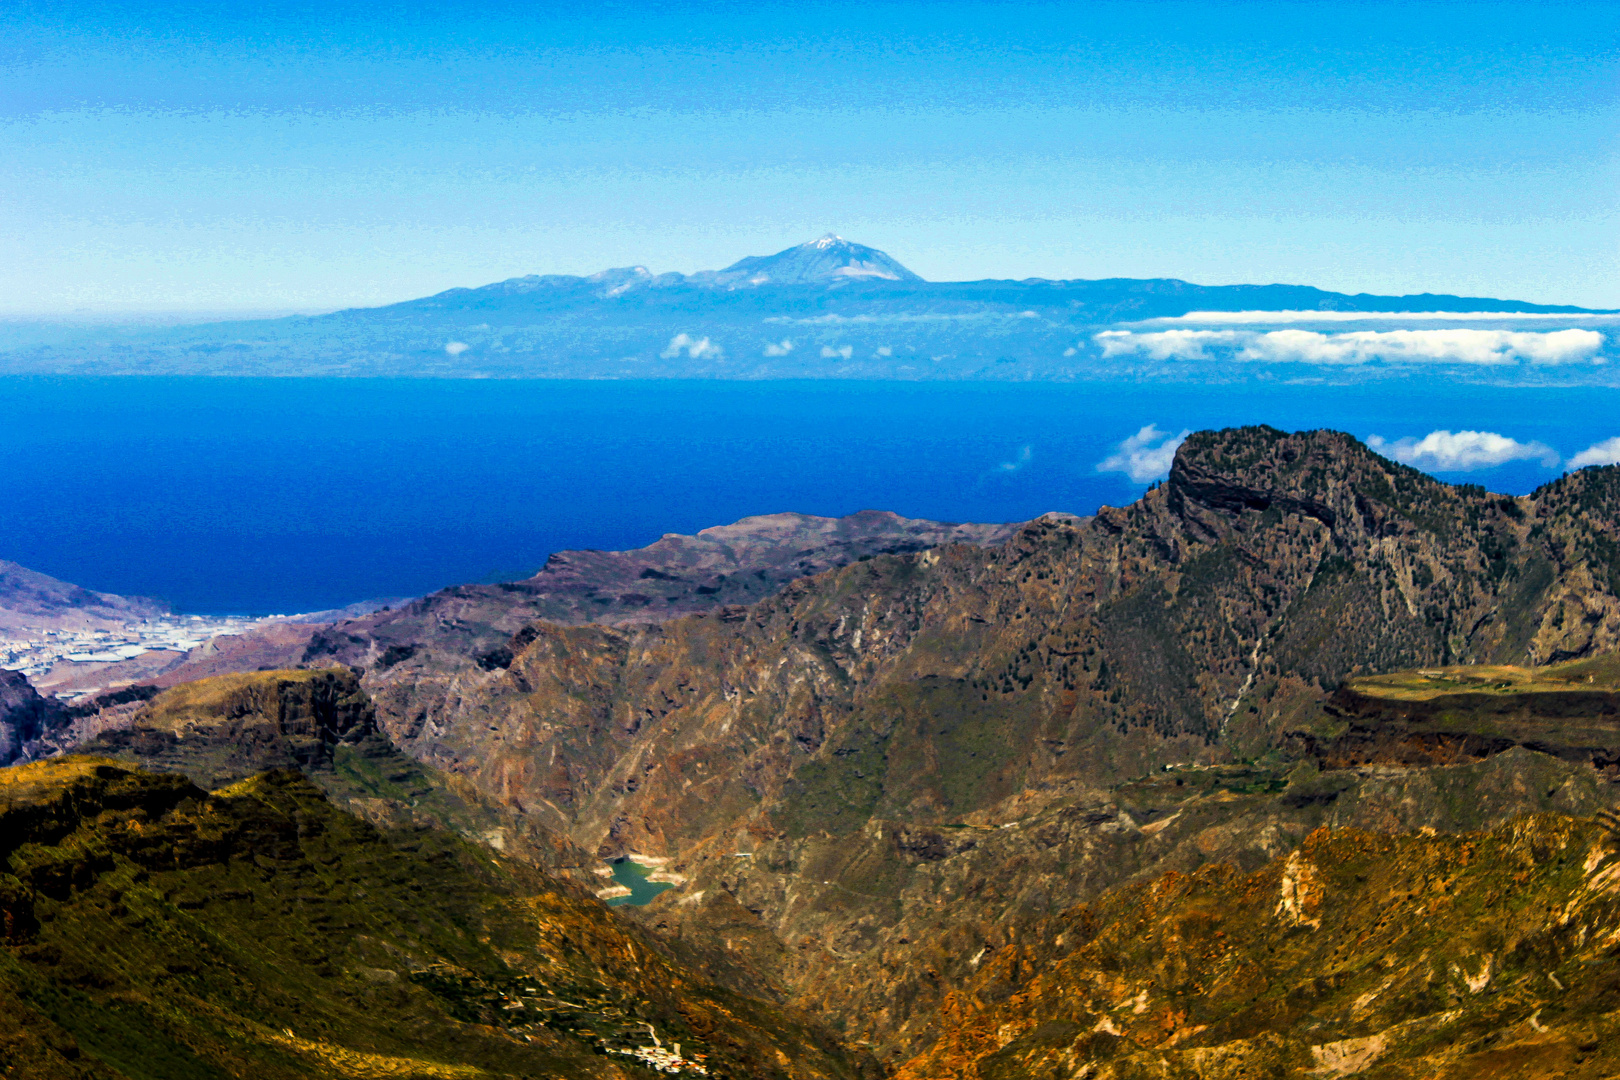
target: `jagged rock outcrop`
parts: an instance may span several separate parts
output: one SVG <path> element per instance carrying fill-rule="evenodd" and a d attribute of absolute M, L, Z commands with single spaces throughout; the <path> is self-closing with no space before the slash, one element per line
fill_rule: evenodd
<path fill-rule="evenodd" d="M 510 664 L 404 689 L 369 671 L 383 724 L 401 746 L 559 815 L 559 824 L 621 835 L 626 840 L 662 842 L 633 824 L 645 805 L 664 818 L 711 817 L 715 803 L 772 803 L 796 783 L 791 816 L 817 828 L 880 807 L 926 818 L 966 817 L 1042 784 L 1108 785 L 1167 760 L 1219 761 L 1234 751 L 1276 744 L 1289 708 L 1322 701 L 1331 685 L 1358 672 L 1519 657 L 1549 640 L 1571 602 L 1602 612 L 1616 599 L 1592 553 L 1613 542 L 1620 502 L 1580 523 L 1541 524 L 1542 509 L 1559 501 L 1560 484 L 1522 501 L 1449 486 L 1378 457 L 1345 435 L 1247 430 L 1196 435 L 1184 445 L 1168 482 L 1127 509 L 1106 509 L 1092 520 L 1041 519 L 999 548 L 952 547 L 871 561 L 794 585 L 762 603 L 649 627 L 569 629 L 535 622 L 509 639 Z M 653 777 L 686 759 L 712 762 L 701 796 Z M 1620 645 L 1620 617 L 1602 616 L 1585 624 L 1587 651 Z M 905 746 L 916 759 L 882 766 Z M 927 717 L 948 718 L 949 730 L 928 727 Z"/>
<path fill-rule="evenodd" d="M 0 669 L 0 768 L 23 759 L 40 740 L 63 724 L 62 707 L 57 700 L 41 696 L 22 673 Z"/>

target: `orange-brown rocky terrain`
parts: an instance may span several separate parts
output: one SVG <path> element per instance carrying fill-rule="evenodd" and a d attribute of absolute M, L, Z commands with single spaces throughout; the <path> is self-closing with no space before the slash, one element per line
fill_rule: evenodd
<path fill-rule="evenodd" d="M 944 1078 L 1104 1078 L 1417 1077 L 1452 1078 L 1609 1077 L 1620 1062 L 1620 989 L 1614 943 L 1620 938 L 1620 844 L 1606 826 L 1544 813 L 1485 831 L 1443 836 L 1394 836 L 1351 829 L 1313 831 L 1296 851 L 1246 875 L 1222 863 L 1130 887 L 1060 912 L 1022 939 L 985 956 L 965 986 L 948 997 L 938 1019 L 940 1040 L 898 1072 L 901 1080 Z"/>

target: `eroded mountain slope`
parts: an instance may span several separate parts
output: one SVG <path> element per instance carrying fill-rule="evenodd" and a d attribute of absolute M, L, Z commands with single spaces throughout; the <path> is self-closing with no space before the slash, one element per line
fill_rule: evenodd
<path fill-rule="evenodd" d="M 375 681 L 398 683 L 445 677 L 475 668 L 489 671 L 510 662 L 508 638 L 537 619 L 559 624 L 643 624 L 755 601 L 775 593 L 791 581 L 882 554 L 917 552 L 945 544 L 996 545 L 1018 530 L 1017 524 L 956 524 L 904 518 L 887 511 L 863 511 L 837 519 L 794 513 L 753 516 L 691 535 L 667 534 L 646 547 L 624 551 L 573 550 L 553 554 L 542 569 L 529 578 L 492 585 L 456 585 L 396 608 L 321 629 L 309 642 L 302 658 L 308 664 L 346 663 L 367 666 Z"/>

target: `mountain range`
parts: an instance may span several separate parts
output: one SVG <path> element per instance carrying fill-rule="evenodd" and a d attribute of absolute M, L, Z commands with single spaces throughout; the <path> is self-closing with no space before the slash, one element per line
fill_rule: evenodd
<path fill-rule="evenodd" d="M 1476 371 L 1483 351 L 1495 367 L 1516 362 L 1533 378 L 1547 362 L 1561 366 L 1607 354 L 1607 338 L 1578 320 L 1606 315 L 1574 307 L 1444 295 L 1350 295 L 1291 285 L 1202 286 L 1171 279 L 925 281 L 884 252 L 830 235 L 769 256 L 745 258 L 720 271 L 654 274 L 643 267 L 612 269 L 588 276 L 532 275 L 385 306 L 318 315 L 185 326 L 80 329 L 0 350 L 0 372 L 596 378 L 769 378 L 1032 379 L 1190 377 L 1185 359 L 1236 358 L 1284 368 L 1347 365 L 1345 349 L 1300 349 L 1297 338 L 1271 339 L 1267 313 L 1286 313 L 1288 333 L 1337 334 L 1346 316 L 1363 316 L 1354 333 L 1401 332 L 1404 339 L 1355 339 L 1350 361 L 1362 372 L 1407 371 L 1409 363 Z M 1215 336 L 1179 340 L 1180 351 L 1121 327 L 1192 318 L 1201 313 L 1248 314 L 1261 324 L 1244 332 L 1217 318 Z M 1506 332 L 1537 335 L 1537 339 L 1485 339 L 1461 349 L 1455 333 L 1469 327 L 1488 335 Z M 1409 333 L 1453 335 L 1417 349 Z M 1540 334 L 1561 332 L 1565 337 L 1537 345 Z"/>
<path fill-rule="evenodd" d="M 59 758 L 0 771 L 8 824 L 0 897 L 8 943 L 0 958 L 0 1050 L 30 1054 L 37 1075 L 156 1076 L 171 1061 L 202 1075 L 626 1075 L 670 1051 L 686 1075 L 973 1077 L 1606 1077 L 1620 1065 L 1620 519 L 1620 466 L 1583 468 L 1520 498 L 1439 482 L 1337 432 L 1249 428 L 1193 433 L 1178 450 L 1168 479 L 1128 506 L 1001 527 L 940 525 L 869 514 L 839 521 L 773 516 L 620 554 L 569 554 L 518 587 L 470 586 L 318 629 L 275 670 L 222 673 L 89 706 L 126 712 Z M 605 910 L 594 899 L 633 857 L 670 887 L 649 904 Z"/>

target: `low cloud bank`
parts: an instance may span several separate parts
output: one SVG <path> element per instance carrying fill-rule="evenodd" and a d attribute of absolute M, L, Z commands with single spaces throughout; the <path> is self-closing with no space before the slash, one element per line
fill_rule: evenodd
<path fill-rule="evenodd" d="M 1143 324 L 1243 325 L 1340 322 L 1400 322 L 1563 321 L 1592 321 L 1609 322 L 1620 320 L 1620 315 L 1577 313 L 1474 312 L 1388 312 L 1281 310 L 1275 311 L 1253 310 L 1236 312 L 1214 311 L 1195 311 L 1183 315 L 1144 320 Z"/>
<path fill-rule="evenodd" d="M 1595 444 L 1571 457 L 1566 463 L 1567 468 L 1574 469 L 1597 465 L 1620 464 L 1620 437 L 1614 437 Z"/>
<path fill-rule="evenodd" d="M 1184 429 L 1172 436 L 1150 423 L 1131 436 L 1117 444 L 1112 454 L 1097 464 L 1096 471 L 1123 473 L 1136 483 L 1148 483 L 1167 476 L 1177 450 L 1190 433 L 1190 429 Z"/>
<path fill-rule="evenodd" d="M 1506 365 L 1522 362 L 1547 365 L 1572 363 L 1593 358 L 1603 346 L 1604 336 L 1596 331 L 1581 329 L 1533 332 L 1459 328 L 1328 333 L 1299 330 L 1260 332 L 1232 330 L 1103 331 L 1094 336 L 1106 358 L 1137 355 L 1156 360 L 1194 361 L 1226 358 L 1246 362 L 1351 365 L 1375 362 L 1435 364 Z"/>
<path fill-rule="evenodd" d="M 1436 471 L 1470 471 L 1494 467 L 1514 461 L 1537 460 L 1544 466 L 1553 467 L 1559 463 L 1559 454 L 1544 443 L 1533 441 L 1524 443 L 1493 432 L 1436 430 L 1420 439 L 1407 437 L 1391 441 L 1376 435 L 1368 436 L 1367 445 L 1376 452 L 1397 461 L 1422 469 Z"/>

